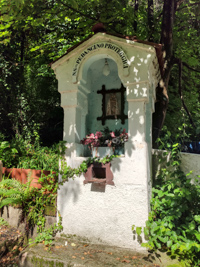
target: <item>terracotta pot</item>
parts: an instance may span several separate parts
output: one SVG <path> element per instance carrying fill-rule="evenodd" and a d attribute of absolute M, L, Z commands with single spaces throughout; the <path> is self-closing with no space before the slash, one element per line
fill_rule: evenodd
<path fill-rule="evenodd" d="M 22 184 L 24 184 L 28 182 L 29 173 L 31 172 L 31 169 L 21 169 L 21 180 Z"/>
<path fill-rule="evenodd" d="M 30 186 L 31 187 L 32 187 L 36 188 L 41 189 L 42 187 L 38 180 L 39 180 L 39 179 L 41 176 L 41 170 L 30 170 L 28 176 L 28 181 L 31 181 Z"/>
<path fill-rule="evenodd" d="M 31 172 L 30 178 L 31 180 L 30 187 L 34 187 L 40 189 L 42 188 L 42 186 L 40 182 L 38 181 L 42 174 L 44 174 L 46 176 L 50 174 L 52 172 L 48 171 L 34 170 L 30 170 Z"/>
<path fill-rule="evenodd" d="M 5 174 L 6 168 L 7 167 L 3 167 L 2 170 L 2 174 Z"/>
<path fill-rule="evenodd" d="M 12 178 L 13 178 L 21 182 L 22 182 L 21 179 L 21 169 L 15 168 L 7 168 L 3 167 L 3 173 L 4 175 L 9 177 Z"/>
<path fill-rule="evenodd" d="M 10 168 L 3 167 L 3 173 L 4 175 L 17 180 L 21 182 L 23 184 L 28 183 L 26 182 L 31 181 L 30 186 L 30 187 L 34 187 L 39 189 L 43 187 L 42 186 L 38 181 L 42 174 L 42 173 L 47 176 L 48 175 L 50 174 L 50 171 L 46 171 L 27 169 Z"/>

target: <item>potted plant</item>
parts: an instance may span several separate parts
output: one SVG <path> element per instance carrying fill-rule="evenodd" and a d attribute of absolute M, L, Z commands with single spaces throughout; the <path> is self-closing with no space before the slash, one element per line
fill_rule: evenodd
<path fill-rule="evenodd" d="M 121 130 L 110 131 L 108 127 L 104 127 L 106 128 L 102 131 L 98 131 L 94 134 L 95 133 L 90 133 L 89 135 L 85 135 L 87 136 L 79 142 L 84 145 L 87 145 L 91 151 L 93 157 L 99 157 L 101 158 L 106 156 L 110 156 L 115 153 L 116 154 L 123 154 L 124 144 L 127 140 L 128 142 L 128 134 L 127 134 L 125 129 Z M 121 148 L 121 153 L 120 151 Z"/>

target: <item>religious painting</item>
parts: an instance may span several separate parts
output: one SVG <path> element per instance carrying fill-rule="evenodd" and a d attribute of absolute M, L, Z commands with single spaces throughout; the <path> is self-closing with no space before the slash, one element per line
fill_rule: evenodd
<path fill-rule="evenodd" d="M 120 115 L 121 113 L 121 94 L 119 93 L 108 93 L 110 94 L 106 94 L 105 100 L 106 112 L 106 116 L 113 115 L 113 116 Z"/>
<path fill-rule="evenodd" d="M 121 123 L 124 124 L 126 118 L 127 120 L 128 116 L 124 114 L 124 108 L 125 104 L 124 101 L 124 96 L 126 89 L 121 83 L 121 88 L 117 89 L 112 89 L 106 90 L 106 89 L 105 85 L 102 86 L 102 90 L 97 91 L 98 94 L 102 94 L 102 116 L 97 118 L 97 120 L 101 120 L 102 121 L 102 125 L 105 125 L 105 122 L 107 119 L 112 120 L 117 119 L 121 119 Z"/>

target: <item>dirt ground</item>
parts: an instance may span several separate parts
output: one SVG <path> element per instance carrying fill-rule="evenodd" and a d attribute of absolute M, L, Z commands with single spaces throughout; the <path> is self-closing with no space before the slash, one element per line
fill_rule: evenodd
<path fill-rule="evenodd" d="M 19 231 L 15 228 L 7 225 L 0 225 L 0 266 L 3 267 L 11 267 L 18 266 L 19 257 L 18 256 L 20 253 L 24 248 L 23 246 L 24 242 L 24 235 Z"/>
<path fill-rule="evenodd" d="M 171 261 L 166 254 L 158 253 L 148 253 L 145 255 L 139 254 L 131 250 L 108 246 L 103 244 L 92 244 L 89 240 L 72 235 L 56 237 L 52 247 L 50 248 L 42 244 L 33 245 L 26 247 L 23 246 L 23 235 L 16 229 L 10 226 L 0 225 L 0 267 L 32 266 L 36 267 L 43 266 L 83 267 L 124 266 L 131 267 L 129 266 L 150 267 L 168 267 L 173 264 L 173 267 L 183 266 L 175 261 Z"/>

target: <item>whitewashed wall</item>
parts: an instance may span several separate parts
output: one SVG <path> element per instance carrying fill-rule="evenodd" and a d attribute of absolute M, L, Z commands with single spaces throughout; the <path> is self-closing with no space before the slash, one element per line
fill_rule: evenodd
<path fill-rule="evenodd" d="M 200 180 L 200 177 L 198 178 L 198 175 L 200 175 L 200 154 L 186 153 L 182 152 L 181 155 L 181 167 L 182 171 L 186 174 L 190 173 L 191 170 L 192 172 L 192 174 L 188 177 L 193 178 L 197 178 Z M 170 154 L 167 157 L 163 155 L 163 151 L 154 149 L 152 152 L 153 157 L 152 158 L 152 165 L 153 177 L 157 177 L 156 176 L 161 168 L 164 167 L 165 167 L 166 163 L 169 159 Z M 163 160 L 162 164 L 159 163 L 159 159 L 161 159 Z"/>

